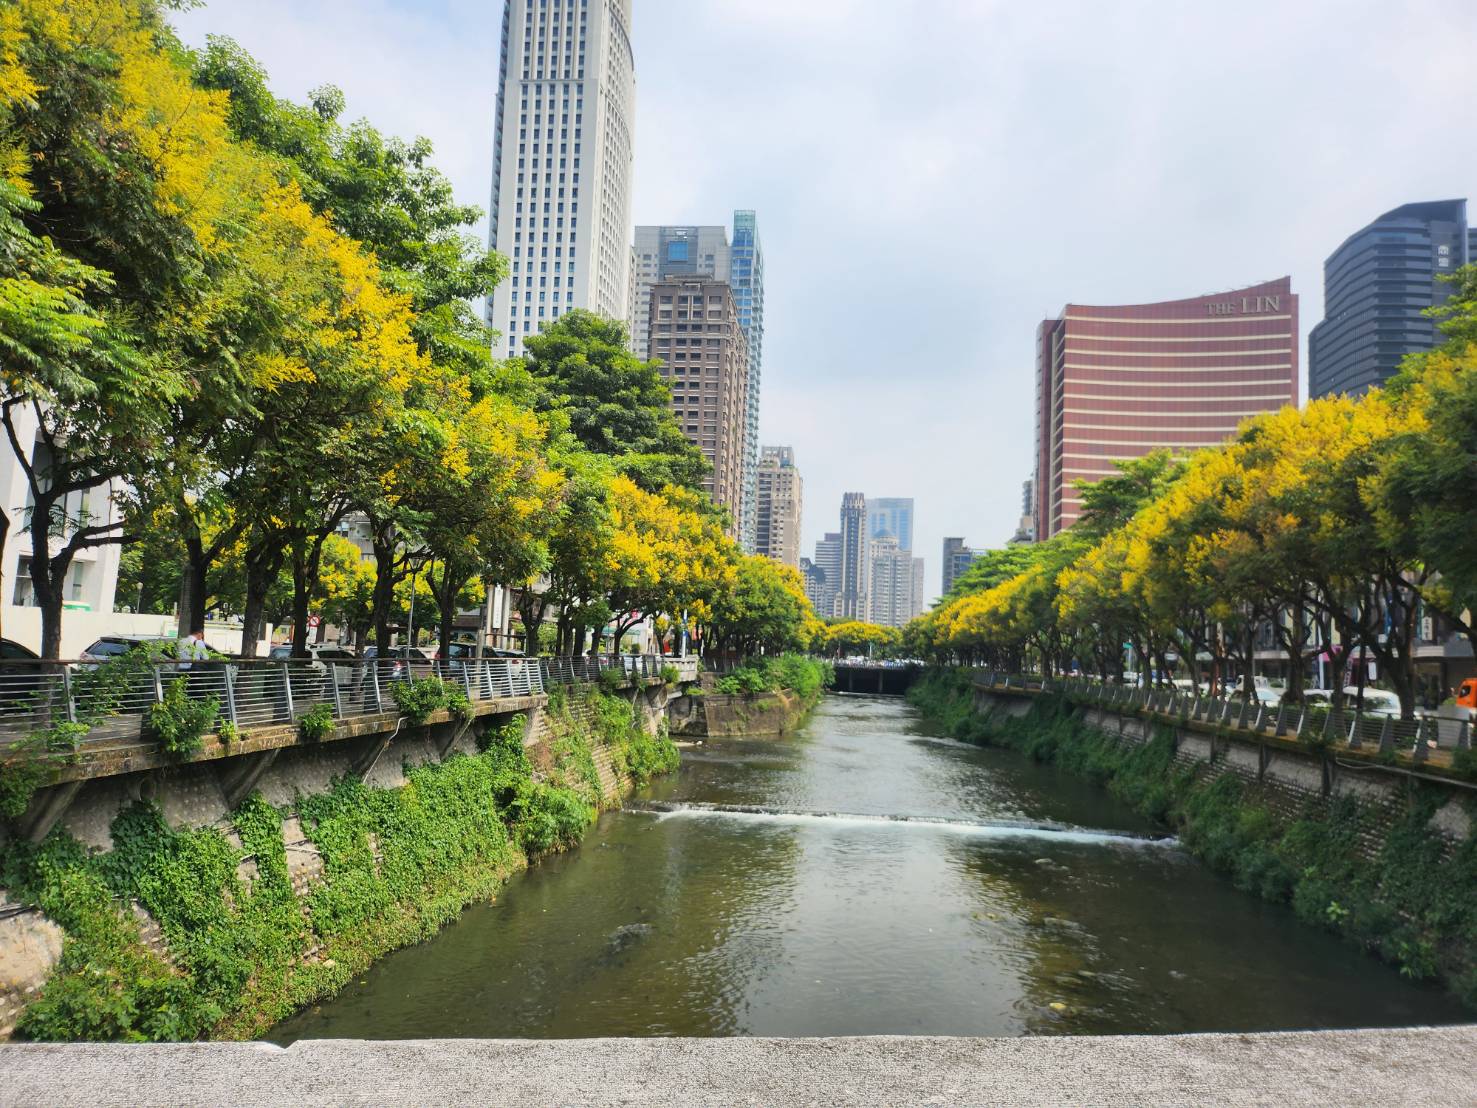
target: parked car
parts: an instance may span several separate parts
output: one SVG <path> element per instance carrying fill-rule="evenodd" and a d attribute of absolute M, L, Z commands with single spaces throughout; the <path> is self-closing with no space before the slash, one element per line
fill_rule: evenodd
<path fill-rule="evenodd" d="M 1281 702 L 1281 691 L 1262 684 L 1256 684 L 1253 690 L 1253 696 L 1256 702 L 1269 709 L 1275 709 Z M 1228 698 L 1233 701 L 1240 701 L 1245 699 L 1246 695 L 1242 689 L 1238 688 L 1231 692 Z"/>
<path fill-rule="evenodd" d="M 1362 713 L 1367 716 L 1401 718 L 1401 704 L 1399 698 L 1395 693 L 1385 690 L 1367 687 L 1363 690 Z M 1351 711 L 1359 696 L 1358 686 L 1347 686 L 1344 690 L 1346 708 Z"/>
<path fill-rule="evenodd" d="M 1394 692 L 1366 686 L 1363 693 L 1363 712 L 1364 716 L 1400 718 L 1402 710 L 1398 696 Z M 1311 689 L 1303 692 L 1304 702 L 1309 706 L 1330 706 L 1332 702 L 1331 690 Z M 1343 691 L 1345 712 L 1352 712 L 1359 695 L 1358 686 L 1346 686 Z"/>
<path fill-rule="evenodd" d="M 433 662 L 431 654 L 421 648 L 401 643 L 382 652 L 377 646 L 366 647 L 362 656 L 366 661 L 380 661 L 393 660 L 394 664 L 390 667 L 389 674 L 390 679 L 397 680 L 417 670 L 428 674 Z"/>
<path fill-rule="evenodd" d="M 176 652 L 177 638 L 161 636 L 106 635 L 98 639 L 84 650 L 78 659 L 83 662 L 96 663 L 105 662 L 123 655 L 139 647 L 148 646 L 156 647 L 159 653 L 167 657 L 173 657 Z"/>
<path fill-rule="evenodd" d="M 27 647 L 13 640 L 0 638 L 0 707 L 14 707 L 30 700 L 42 686 L 45 680 L 39 656 Z"/>
<path fill-rule="evenodd" d="M 357 668 L 352 663 L 357 659 L 353 652 L 337 643 L 313 643 L 307 645 L 308 657 L 314 670 L 325 677 L 331 672 L 339 687 L 347 687 L 354 682 Z M 283 644 L 272 648 L 268 655 L 271 660 L 289 660 L 293 658 L 291 644 Z"/>

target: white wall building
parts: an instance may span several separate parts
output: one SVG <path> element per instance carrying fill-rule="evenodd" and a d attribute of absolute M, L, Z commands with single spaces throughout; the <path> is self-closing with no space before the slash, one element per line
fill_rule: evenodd
<path fill-rule="evenodd" d="M 0 503 L 11 522 L 6 544 L 0 558 L 0 599 L 6 607 L 3 630 L 6 637 L 17 638 L 33 650 L 39 648 L 39 612 L 36 608 L 30 573 L 32 537 L 29 531 L 30 486 L 25 473 L 9 443 L 0 444 Z M 68 611 L 111 613 L 119 573 L 120 546 L 109 544 L 79 550 L 64 581 L 64 605 Z M 68 496 L 65 513 L 74 524 L 87 526 L 117 522 L 119 514 L 110 486 L 101 486 Z M 22 408 L 16 410 L 17 435 L 22 443 L 34 443 L 28 461 L 43 471 L 46 466 L 44 442 L 38 439 L 35 416 Z M 30 641 L 30 616 L 26 613 L 12 614 L 11 608 L 30 609 L 34 615 L 35 641 Z M 53 553 L 60 549 L 64 539 L 57 536 L 50 545 Z"/>
<path fill-rule="evenodd" d="M 634 150 L 635 78 L 630 32 L 633 0 L 507 0 L 504 7 L 490 221 L 490 244 L 510 260 L 510 275 L 490 297 L 487 322 L 501 333 L 500 352 L 510 356 L 521 353 L 523 340 L 574 307 L 623 321 L 628 318 L 631 192 Z"/>

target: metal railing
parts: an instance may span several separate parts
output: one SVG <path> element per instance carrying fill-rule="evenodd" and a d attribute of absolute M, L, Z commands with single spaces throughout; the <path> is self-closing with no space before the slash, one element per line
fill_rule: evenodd
<path fill-rule="evenodd" d="M 676 668 L 679 682 L 697 681 L 701 667 L 697 656 L 672 656 L 653 654 L 601 654 L 552 657 L 541 659 L 547 685 L 554 685 L 596 681 L 603 670 L 616 669 L 632 679 L 648 679 L 660 677 L 665 667 Z"/>
<path fill-rule="evenodd" d="M 1471 749 L 1471 725 L 1465 720 L 1438 720 L 1430 716 L 1408 721 L 1382 713 L 1360 713 L 1307 704 L 1266 703 L 1240 696 L 1214 696 L 1176 687 L 1147 687 L 1103 682 L 1081 677 L 1044 677 L 975 669 L 975 683 L 984 688 L 1061 693 L 1076 703 L 1117 711 L 1144 712 L 1224 727 L 1258 736 L 1298 739 L 1337 749 L 1362 750 L 1405 756 L 1417 765 L 1427 762 L 1440 748 Z"/>
<path fill-rule="evenodd" d="M 183 695 L 188 702 L 215 701 L 217 717 L 212 732 L 229 723 L 238 730 L 290 724 L 324 704 L 335 721 L 395 712 L 394 686 L 431 677 L 459 686 L 473 704 L 541 694 L 554 686 L 597 682 L 602 671 L 615 670 L 627 681 L 660 678 L 665 667 L 675 667 L 680 682 L 696 681 L 701 665 L 696 657 L 607 655 L 551 658 L 498 657 L 479 659 L 424 660 L 419 658 L 330 659 L 238 659 L 140 664 L 131 660 L 93 661 L 0 661 L 0 757 L 38 736 L 57 736 L 60 723 L 76 725 L 61 743 L 82 753 L 151 743 L 150 710 L 169 696 Z"/>
<path fill-rule="evenodd" d="M 473 703 L 544 693 L 544 671 L 538 659 L 501 658 L 445 660 L 387 659 L 320 660 L 311 658 L 168 662 L 140 666 L 126 662 L 0 662 L 0 750 L 66 722 L 87 726 L 83 745 L 146 741 L 148 711 L 178 687 L 188 701 L 216 700 L 219 724 L 230 723 L 239 729 L 294 722 L 319 705 L 328 705 L 335 721 L 394 711 L 394 685 L 430 677 L 460 686 Z"/>

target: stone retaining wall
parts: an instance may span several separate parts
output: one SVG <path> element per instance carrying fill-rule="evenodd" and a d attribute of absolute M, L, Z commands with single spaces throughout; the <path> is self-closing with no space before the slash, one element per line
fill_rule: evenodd
<path fill-rule="evenodd" d="M 269 760 L 251 780 L 269 804 L 288 809 L 300 795 L 326 792 L 336 780 L 354 773 L 374 788 L 397 788 L 406 784 L 406 769 L 478 750 L 478 736 L 524 715 L 524 744 L 536 773 L 553 765 L 552 745 L 562 737 L 570 721 L 587 726 L 591 721 L 590 708 L 576 686 L 571 686 L 559 714 L 548 711 L 546 697 L 538 697 L 526 711 L 483 715 L 470 722 L 445 718 L 419 726 L 401 725 L 388 734 L 329 744 L 305 743 L 269 752 Z M 90 850 L 111 850 L 110 826 L 121 809 L 138 799 L 156 801 L 167 822 L 175 828 L 218 827 L 239 850 L 241 843 L 232 824 L 227 781 L 210 762 L 103 777 L 82 783 L 59 825 Z M 0 889 L 0 1042 L 9 1038 L 21 1010 L 49 976 L 62 954 L 63 931 L 35 908 L 11 902 Z M 296 816 L 287 817 L 281 829 L 293 892 L 302 899 L 324 878 L 324 859 Z M 623 693 L 634 702 L 640 724 L 655 736 L 664 721 L 669 689 L 655 679 Z M 593 753 L 605 806 L 618 804 L 632 783 L 617 775 L 609 749 L 598 745 Z M 169 958 L 161 929 L 139 905 L 132 905 L 144 943 Z M 248 884 L 257 874 L 253 858 L 241 861 L 237 876 Z M 308 950 L 303 960 L 314 961 L 317 950 Z M 378 860 L 378 844 L 370 843 Z"/>
<path fill-rule="evenodd" d="M 729 737 L 757 734 L 780 734 L 793 730 L 814 704 L 814 699 L 807 700 L 788 690 L 749 695 L 708 693 L 699 697 L 684 696 L 674 700 L 669 710 L 669 725 L 672 735 L 719 737 Z"/>
<path fill-rule="evenodd" d="M 1185 725 L 1173 725 L 1089 705 L 1082 711 L 1084 723 L 1119 742 L 1136 745 L 1150 741 L 1158 726 L 1171 726 L 1175 737 L 1175 763 L 1210 780 L 1231 773 L 1243 780 L 1259 803 L 1288 821 L 1343 796 L 1355 796 L 1369 812 L 1360 832 L 1361 854 L 1373 860 L 1389 831 L 1405 814 L 1414 777 L 1398 768 L 1341 762 L 1332 752 L 1299 748 L 1289 743 L 1224 734 Z M 1432 818 L 1432 826 L 1451 842 L 1464 841 L 1473 831 L 1466 804 L 1477 794 L 1457 784 L 1430 778 L 1423 781 L 1450 794 Z M 1018 717 L 1031 710 L 1032 693 L 978 692 L 976 704 L 984 711 L 999 711 Z"/>

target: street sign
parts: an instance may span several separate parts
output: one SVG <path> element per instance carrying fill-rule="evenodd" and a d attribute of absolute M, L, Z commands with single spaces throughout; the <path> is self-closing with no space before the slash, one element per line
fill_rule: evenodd
<path fill-rule="evenodd" d="M 309 630 L 317 630 L 321 623 L 321 618 L 317 615 L 309 615 L 306 622 Z"/>

